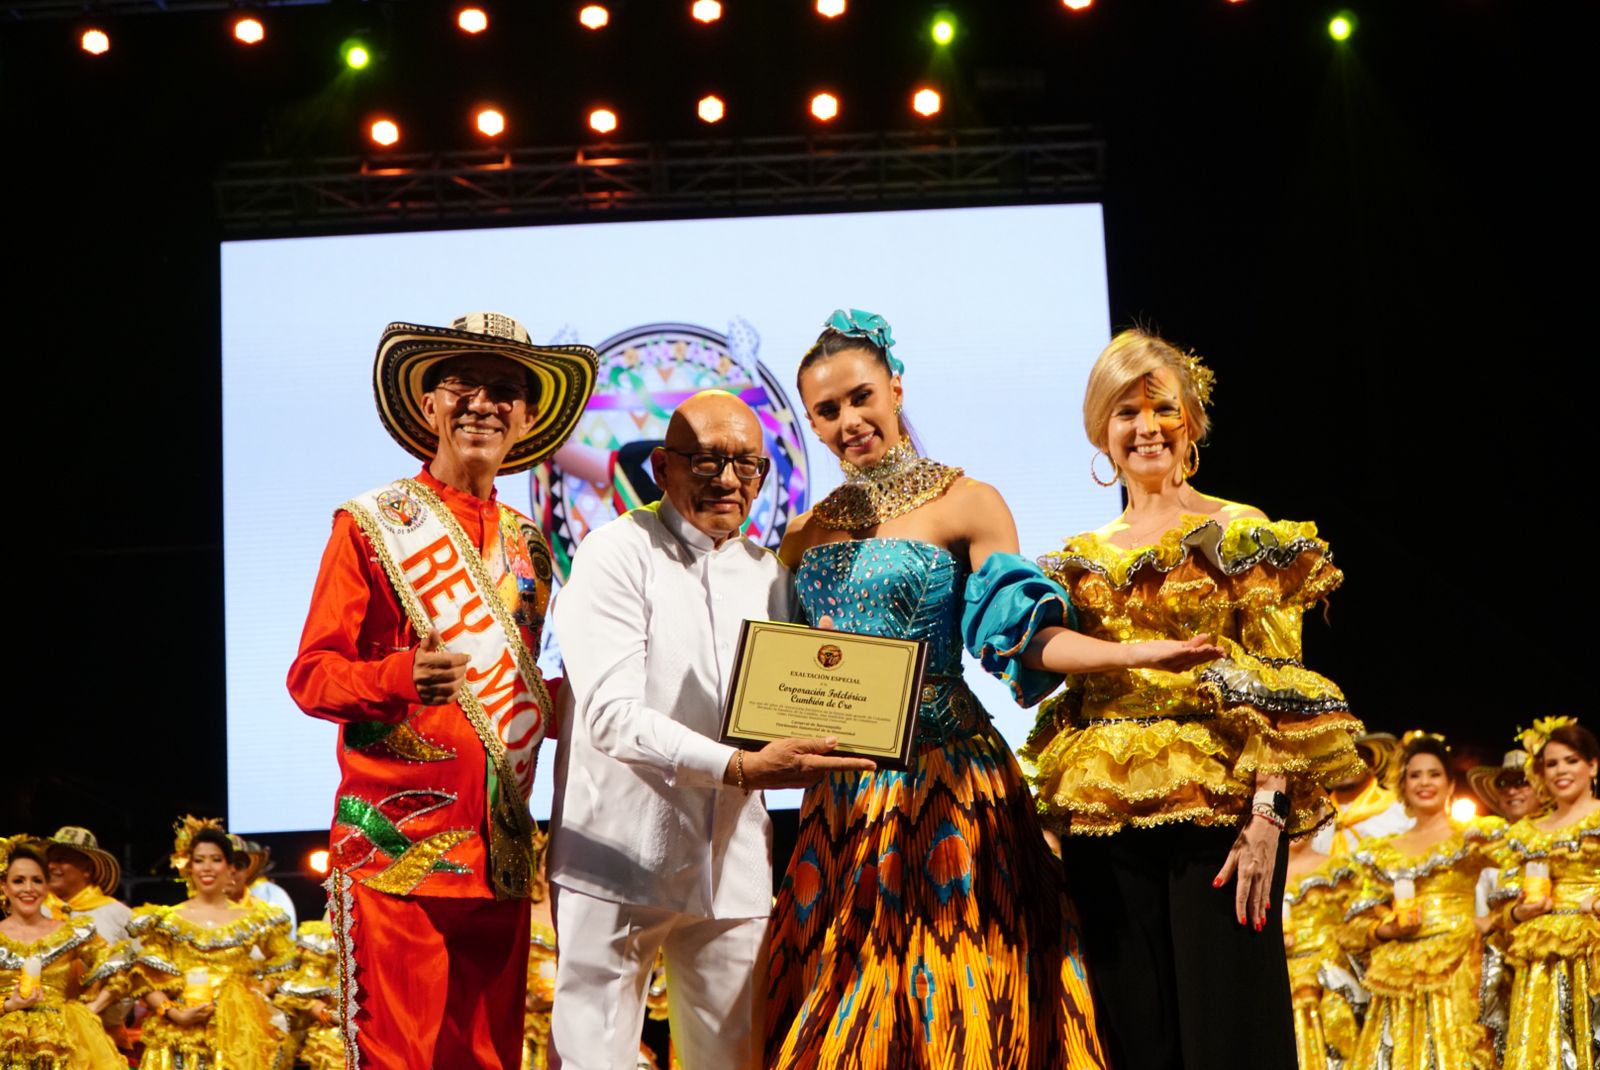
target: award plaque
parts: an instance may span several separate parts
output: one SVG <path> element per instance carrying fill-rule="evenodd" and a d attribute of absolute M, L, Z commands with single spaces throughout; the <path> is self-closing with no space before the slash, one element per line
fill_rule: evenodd
<path fill-rule="evenodd" d="M 927 651 L 925 642 L 807 627 L 768 621 L 746 620 L 742 626 L 733 679 L 724 707 L 721 742 L 757 749 L 772 741 L 792 737 L 835 737 L 839 742 L 831 754 L 869 758 L 882 767 L 904 769 L 910 762 Z"/>

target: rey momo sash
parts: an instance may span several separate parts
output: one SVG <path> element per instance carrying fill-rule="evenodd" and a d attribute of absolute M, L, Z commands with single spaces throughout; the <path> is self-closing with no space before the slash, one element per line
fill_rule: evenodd
<path fill-rule="evenodd" d="M 353 498 L 339 508 L 351 515 L 374 549 L 414 631 L 421 637 L 437 627 L 443 649 L 469 656 L 464 682 L 454 697 L 488 754 L 489 846 L 490 880 L 498 898 L 528 898 L 532 893 L 535 862 L 534 827 L 528 809 L 538 750 L 552 711 L 551 699 L 506 598 L 515 600 L 517 563 L 529 556 L 513 513 L 501 506 L 501 523 L 486 535 L 486 554 L 479 554 L 445 504 L 429 487 L 413 479 L 402 479 Z"/>

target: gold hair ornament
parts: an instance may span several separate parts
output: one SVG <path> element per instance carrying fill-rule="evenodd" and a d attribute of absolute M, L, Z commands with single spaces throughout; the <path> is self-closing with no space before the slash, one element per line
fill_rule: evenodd
<path fill-rule="evenodd" d="M 174 825 L 175 837 L 173 851 L 169 858 L 170 865 L 177 871 L 179 881 L 186 884 L 191 883 L 188 869 L 190 862 L 190 848 L 194 836 L 203 829 L 214 829 L 224 831 L 223 823 L 218 818 L 200 818 L 193 815 L 186 815 Z"/>
<path fill-rule="evenodd" d="M 1524 772 L 1530 783 L 1543 784 L 1537 768 L 1538 756 L 1548 742 L 1552 734 L 1558 729 L 1580 724 L 1575 717 L 1563 715 L 1535 719 L 1529 729 L 1518 729 L 1516 737 L 1526 754 Z"/>
<path fill-rule="evenodd" d="M 1423 731 L 1419 729 L 1414 729 L 1405 733 L 1400 740 L 1402 749 L 1408 747 L 1414 742 L 1421 739 L 1432 739 L 1444 745 L 1447 751 L 1451 750 L 1447 741 L 1442 734 Z"/>
<path fill-rule="evenodd" d="M 1204 364 L 1196 352 L 1190 350 L 1182 353 L 1183 365 L 1187 373 L 1192 391 L 1203 408 L 1210 405 L 1216 380 L 1215 373 Z"/>

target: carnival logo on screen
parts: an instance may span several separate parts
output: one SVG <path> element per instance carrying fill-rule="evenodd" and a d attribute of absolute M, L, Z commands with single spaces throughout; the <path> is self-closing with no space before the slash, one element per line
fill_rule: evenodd
<path fill-rule="evenodd" d="M 679 323 L 653 323 L 621 332 L 600 344 L 597 386 L 568 443 L 530 473 L 530 497 L 534 515 L 548 537 L 558 575 L 565 582 L 576 547 L 589 532 L 629 510 L 659 500 L 661 492 L 652 479 L 648 456 L 663 441 L 669 419 L 677 406 L 692 395 L 708 389 L 726 390 L 745 401 L 757 413 L 773 469 L 752 506 L 744 533 L 763 545 L 776 550 L 790 521 L 807 509 L 809 470 L 798 414 L 779 381 L 759 359 L 759 335 L 748 322 L 735 318 L 725 334 L 703 327 Z"/>

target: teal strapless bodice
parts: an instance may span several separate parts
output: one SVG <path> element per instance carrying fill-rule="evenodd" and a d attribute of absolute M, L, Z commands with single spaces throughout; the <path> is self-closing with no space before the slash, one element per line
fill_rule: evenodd
<path fill-rule="evenodd" d="M 989 723 L 989 717 L 962 680 L 960 622 L 967 571 L 949 550 L 931 543 L 904 539 L 864 539 L 823 544 L 806 551 L 796 575 L 797 592 L 807 621 L 813 624 L 826 614 L 838 630 L 927 641 L 928 655 L 918 716 L 918 743 L 940 743 L 969 736 Z"/>
<path fill-rule="evenodd" d="M 926 641 L 930 647 L 926 672 L 930 675 L 959 675 L 961 671 L 960 619 L 966 570 L 949 550 L 931 543 L 902 539 L 863 539 L 824 544 L 806 551 L 796 575 L 797 593 L 809 623 L 830 615 L 835 627 L 844 631 Z"/>

